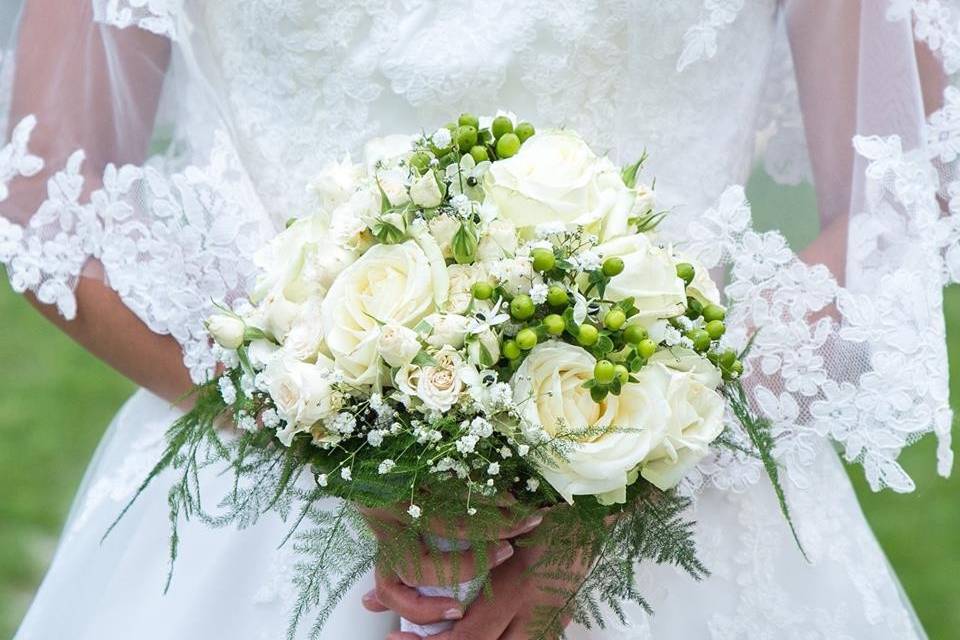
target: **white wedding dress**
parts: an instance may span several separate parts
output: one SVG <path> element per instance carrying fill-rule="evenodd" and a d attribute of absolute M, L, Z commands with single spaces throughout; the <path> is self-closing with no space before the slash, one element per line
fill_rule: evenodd
<path fill-rule="evenodd" d="M 252 248 L 312 205 L 306 185 L 321 164 L 349 152 L 357 158 L 369 137 L 436 127 L 462 111 L 510 110 L 540 126 L 570 126 L 621 162 L 649 151 L 660 203 L 672 210 L 663 233 L 711 266 L 727 266 L 731 332 L 736 339 L 761 326 L 746 374 L 756 407 L 772 422 L 790 505 L 810 562 L 799 553 L 757 460 L 728 453 L 703 463 L 682 489 L 694 495 L 699 549 L 712 577 L 697 583 L 675 568 L 638 566 L 637 579 L 656 614 L 630 609 L 628 623 L 603 630 L 570 629 L 571 638 L 903 640 L 926 637 L 861 512 L 837 453 L 862 464 L 872 487 L 909 491 L 913 483 L 895 461 L 901 449 L 928 431 L 940 436 L 940 472 L 951 468 L 941 287 L 960 273 L 960 225 L 939 210 L 937 195 L 960 207 L 960 184 L 949 183 L 960 143 L 960 93 L 926 67 L 960 68 L 960 9 L 935 0 L 611 0 L 78 0 L 65 4 L 28 1 L 19 44 L 11 47 L 0 88 L 0 124 L 7 116 L 11 142 L 0 150 L 0 256 L 17 291 L 30 290 L 71 318 L 77 278 L 105 274 L 106 280 L 153 330 L 175 336 L 196 379 L 204 379 L 213 361 L 201 323 L 214 301 L 234 299 L 250 281 Z M 105 542 L 100 538 L 159 455 L 164 430 L 178 415 L 164 402 L 141 390 L 119 412 L 91 463 L 50 568 L 15 640 L 271 639 L 284 637 L 294 592 L 290 581 L 294 551 L 277 547 L 286 526 L 272 516 L 245 530 L 186 523 L 169 594 L 163 595 L 168 543 L 165 478 L 154 483 Z M 755 233 L 742 189 L 759 148 L 770 173 L 789 182 L 816 177 L 823 229 L 850 221 L 845 273 L 799 262 L 778 232 Z M 363 611 L 359 596 L 373 583 L 369 576 L 341 603 L 322 638 L 382 639 L 397 620 Z M 202 483 L 211 506 L 228 487 L 229 478 L 209 473 Z M 38 24 L 49 30 L 41 53 L 25 38 Z M 835 303 L 842 321 L 818 313 Z"/>

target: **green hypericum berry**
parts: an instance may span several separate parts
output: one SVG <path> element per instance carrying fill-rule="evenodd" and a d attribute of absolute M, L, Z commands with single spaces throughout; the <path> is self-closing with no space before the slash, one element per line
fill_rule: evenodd
<path fill-rule="evenodd" d="M 507 116 L 498 116 L 492 121 L 491 130 L 494 136 L 498 139 L 502 136 L 513 131 L 514 127 L 512 121 Z"/>
<path fill-rule="evenodd" d="M 520 140 L 515 133 L 506 133 L 497 140 L 496 147 L 496 151 L 499 158 L 509 158 L 515 155 L 520 150 L 521 144 Z"/>
<path fill-rule="evenodd" d="M 479 119 L 475 116 L 469 113 L 462 113 L 459 117 L 458 124 L 462 126 L 471 126 L 475 129 L 479 129 Z"/>
<path fill-rule="evenodd" d="M 520 349 L 528 351 L 537 345 L 538 339 L 535 331 L 529 328 L 525 328 L 518 332 L 516 339 L 516 343 Z"/>
<path fill-rule="evenodd" d="M 623 326 L 626 321 L 626 315 L 621 309 L 615 308 L 607 312 L 603 320 L 605 327 L 613 331 L 617 331 Z"/>
<path fill-rule="evenodd" d="M 616 377 L 621 384 L 626 384 L 629 380 L 629 370 L 625 366 L 621 364 L 615 365 Z"/>
<path fill-rule="evenodd" d="M 487 300 L 492 297 L 494 290 L 492 285 L 486 282 L 476 282 L 472 287 L 472 293 L 473 297 L 479 300 Z"/>
<path fill-rule="evenodd" d="M 544 327 L 548 334 L 558 336 L 564 332 L 565 328 L 565 323 L 563 318 L 557 314 L 550 314 L 545 317 L 543 321 Z"/>
<path fill-rule="evenodd" d="M 596 343 L 599 337 L 599 332 L 596 327 L 586 324 L 579 326 L 578 338 L 577 338 L 579 343 L 583 346 L 590 346 Z"/>
<path fill-rule="evenodd" d="M 716 340 L 723 336 L 725 332 L 725 326 L 723 322 L 719 320 L 714 320 L 707 323 L 705 327 L 706 332 L 707 332 L 712 340 Z"/>
<path fill-rule="evenodd" d="M 737 360 L 737 355 L 735 351 L 729 349 L 721 353 L 719 357 L 719 363 L 723 368 L 730 369 Z"/>
<path fill-rule="evenodd" d="M 556 264 L 555 256 L 552 250 L 544 248 L 536 248 L 531 253 L 533 268 L 537 271 L 542 273 L 552 270 Z"/>
<path fill-rule="evenodd" d="M 523 354 L 518 344 L 515 340 L 507 340 L 502 347 L 502 352 L 504 356 L 511 360 L 516 360 Z"/>
<path fill-rule="evenodd" d="M 701 353 L 707 351 L 710 347 L 711 340 L 708 332 L 702 329 L 692 329 L 686 333 L 686 337 L 692 341 L 694 350 Z"/>
<path fill-rule="evenodd" d="M 423 175 L 428 169 L 430 165 L 431 157 L 427 152 L 421 150 L 414 153 L 410 159 L 410 164 L 418 170 Z"/>
<path fill-rule="evenodd" d="M 590 388 L 590 394 L 593 401 L 599 404 L 605 400 L 608 394 L 607 388 L 598 386 Z"/>
<path fill-rule="evenodd" d="M 512 317 L 517 320 L 526 320 L 532 317 L 536 311 L 536 307 L 529 295 L 522 294 L 515 297 L 510 304 L 510 312 Z"/>
<path fill-rule="evenodd" d="M 686 285 L 689 285 L 693 280 L 695 276 L 695 268 L 689 263 L 678 263 L 676 266 L 676 275 L 683 280 Z"/>
<path fill-rule="evenodd" d="M 465 125 L 459 127 L 455 136 L 459 148 L 463 150 L 470 149 L 476 145 L 478 140 L 478 133 L 475 127 L 469 125 Z"/>
<path fill-rule="evenodd" d="M 473 146 L 470 150 L 470 154 L 473 158 L 476 163 L 478 164 L 489 160 L 489 155 L 486 147 L 479 145 Z"/>
<path fill-rule="evenodd" d="M 531 123 L 527 122 L 522 122 L 517 125 L 515 132 L 521 141 L 524 142 L 535 134 L 535 128 Z"/>
<path fill-rule="evenodd" d="M 613 277 L 618 275 L 624 271 L 624 261 L 619 257 L 607 257 L 602 264 L 602 270 L 604 274 L 609 277 Z"/>
<path fill-rule="evenodd" d="M 636 348 L 639 355 L 645 359 L 648 359 L 656 353 L 657 349 L 657 344 L 652 339 L 647 338 L 640 341 Z"/>
<path fill-rule="evenodd" d="M 558 308 L 562 308 L 567 306 L 569 302 L 569 296 L 566 290 L 562 287 L 558 285 L 553 285 L 549 287 L 547 295 L 547 302 L 551 307 Z"/>
<path fill-rule="evenodd" d="M 594 370 L 594 377 L 598 383 L 605 385 L 612 383 L 616 376 L 616 370 L 614 364 L 608 360 L 601 360 L 596 363 Z"/>
<path fill-rule="evenodd" d="M 647 331 L 641 326 L 635 324 L 627 327 L 624 331 L 623 337 L 626 342 L 632 344 L 639 344 L 648 337 Z"/>
<path fill-rule="evenodd" d="M 713 304 L 707 304 L 703 310 L 703 316 L 705 321 L 709 322 L 717 320 L 725 320 L 725 309 L 719 305 Z"/>
<path fill-rule="evenodd" d="M 730 367 L 730 371 L 736 376 L 742 375 L 743 370 L 743 363 L 737 359 Z"/>
<path fill-rule="evenodd" d="M 699 301 L 692 297 L 687 297 L 687 307 L 685 313 L 686 317 L 692 320 L 699 318 L 702 313 L 703 309 L 702 305 Z"/>

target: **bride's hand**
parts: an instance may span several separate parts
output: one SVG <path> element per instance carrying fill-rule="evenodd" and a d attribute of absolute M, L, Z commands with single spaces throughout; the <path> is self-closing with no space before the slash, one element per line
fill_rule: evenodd
<path fill-rule="evenodd" d="M 539 560 L 545 551 L 539 547 L 518 547 L 515 554 L 506 562 L 494 569 L 492 573 L 492 597 L 482 595 L 468 607 L 463 618 L 457 622 L 450 630 L 428 638 L 428 640 L 529 640 L 535 615 L 542 612 L 544 607 L 558 609 L 563 606 L 568 595 L 574 593 L 587 572 L 587 564 L 579 560 L 579 554 L 572 553 L 572 572 L 581 578 L 577 580 L 559 581 L 545 578 L 530 570 Z M 395 631 L 388 636 L 386 640 L 421 640 L 417 635 Z M 562 618 L 562 627 L 569 623 L 569 619 Z"/>
<path fill-rule="evenodd" d="M 501 566 L 514 555 L 515 550 L 509 540 L 532 531 L 542 522 L 542 515 L 535 515 L 520 522 L 505 524 L 498 534 L 498 541 L 489 545 L 484 556 L 488 565 L 479 570 L 476 566 L 476 555 L 470 550 L 438 554 L 421 543 L 416 557 L 412 557 L 406 567 L 399 567 L 395 573 L 389 573 L 379 568 L 376 573 L 376 587 L 363 597 L 363 606 L 373 612 L 393 611 L 415 624 L 428 624 L 442 621 L 458 620 L 464 617 L 464 605 L 454 598 L 421 596 L 415 587 L 467 582 L 476 576 Z M 386 509 L 360 509 L 374 533 L 380 540 L 390 536 L 397 526 L 406 526 L 401 513 Z M 441 538 L 456 537 L 457 532 L 438 524 L 434 533 Z M 461 537 L 468 537 L 465 531 Z"/>

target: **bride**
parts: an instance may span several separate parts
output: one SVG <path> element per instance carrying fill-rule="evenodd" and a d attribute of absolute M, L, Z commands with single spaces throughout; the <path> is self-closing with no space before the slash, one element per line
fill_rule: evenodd
<path fill-rule="evenodd" d="M 901 449 L 929 431 L 940 439 L 939 470 L 947 475 L 952 463 L 941 289 L 960 274 L 960 225 L 952 216 L 960 189 L 950 168 L 960 151 L 960 95 L 947 76 L 960 68 L 960 11 L 939 0 L 489 0 L 26 0 L 0 76 L 0 126 L 10 137 L 0 149 L 0 258 L 11 280 L 53 323 L 143 387 L 119 411 L 89 468 L 48 573 L 15 639 L 284 638 L 292 601 L 292 551 L 275 548 L 285 524 L 268 518 L 242 531 L 187 524 L 170 592 L 162 595 L 168 539 L 163 481 L 154 484 L 104 543 L 100 538 L 160 454 L 164 429 L 178 416 L 177 398 L 211 373 L 214 358 L 202 324 L 215 301 L 234 301 L 250 282 L 252 248 L 317 204 L 308 186 L 322 163 L 349 154 L 359 158 L 364 140 L 384 133 L 421 130 L 453 113 L 508 108 L 537 123 L 575 128 L 618 161 L 649 151 L 660 204 L 670 210 L 663 234 L 726 277 L 731 332 L 762 328 L 747 362 L 746 379 L 756 408 L 771 421 L 790 504 L 809 562 L 797 551 L 757 460 L 728 453 L 701 464 L 682 489 L 694 497 L 700 552 L 712 575 L 700 583 L 667 566 L 637 566 L 637 583 L 655 613 L 630 608 L 626 623 L 602 629 L 568 628 L 571 638 L 923 638 L 923 631 L 861 513 L 839 458 L 861 464 L 872 488 L 911 491 L 914 484 L 896 461 Z M 524 572 L 524 552 L 504 541 L 493 573 L 494 593 L 463 610 L 455 600 L 422 597 L 395 576 L 369 576 L 343 600 L 324 630 L 324 638 L 416 638 L 395 630 L 398 614 L 418 622 L 455 621 L 441 639 L 518 639 L 542 592 Z M 810 177 L 816 186 L 822 232 L 798 257 L 778 230 L 755 231 L 742 188 L 757 149 L 772 176 L 790 184 Z M 210 501 L 230 482 L 215 474 L 203 482 Z"/>

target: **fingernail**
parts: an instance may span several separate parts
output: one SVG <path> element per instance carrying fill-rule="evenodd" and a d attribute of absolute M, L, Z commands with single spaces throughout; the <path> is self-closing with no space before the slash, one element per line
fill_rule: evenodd
<path fill-rule="evenodd" d="M 525 533 L 530 531 L 538 526 L 543 520 L 543 515 L 537 514 L 527 519 L 524 523 L 519 533 Z"/>
<path fill-rule="evenodd" d="M 370 590 L 362 596 L 362 600 L 366 602 L 378 602 L 378 598 L 377 598 L 375 590 Z"/>
<path fill-rule="evenodd" d="M 445 611 L 442 617 L 446 620 L 460 620 L 463 616 L 463 612 L 459 609 L 453 608 Z"/>
<path fill-rule="evenodd" d="M 514 550 L 512 546 L 508 543 L 499 547 L 495 553 L 495 560 L 498 565 L 510 558 L 514 554 Z"/>

